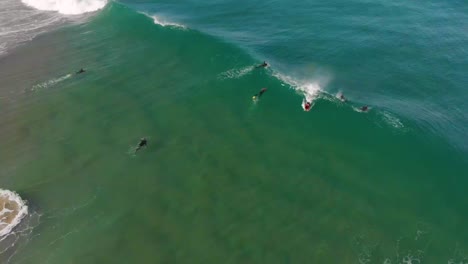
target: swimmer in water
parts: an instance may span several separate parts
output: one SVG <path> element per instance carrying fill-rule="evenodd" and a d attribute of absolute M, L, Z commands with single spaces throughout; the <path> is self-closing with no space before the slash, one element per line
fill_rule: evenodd
<path fill-rule="evenodd" d="M 76 74 L 80 74 L 85 72 L 86 71 L 82 68 L 77 72 L 76 73 Z"/>
<path fill-rule="evenodd" d="M 265 61 L 261 64 L 256 66 L 256 68 L 264 68 L 268 67 L 268 63 Z"/>
<path fill-rule="evenodd" d="M 147 145 L 147 139 L 145 138 L 141 138 L 139 143 L 135 150 L 135 153 L 141 149 L 142 147 L 146 147 Z"/>
<path fill-rule="evenodd" d="M 254 100 L 256 100 L 260 98 L 263 94 L 264 93 L 267 91 L 267 88 L 262 88 L 259 93 L 255 94 L 253 97 Z"/>
<path fill-rule="evenodd" d="M 359 109 L 363 112 L 367 112 L 369 109 L 369 107 L 367 106 L 363 106 Z"/>

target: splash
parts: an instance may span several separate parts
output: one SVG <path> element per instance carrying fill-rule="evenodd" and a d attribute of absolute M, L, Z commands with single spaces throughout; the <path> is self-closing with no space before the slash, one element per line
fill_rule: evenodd
<path fill-rule="evenodd" d="M 28 208 L 25 203 L 20 197 L 19 195 L 13 192 L 6 190 L 0 189 L 0 238 L 10 233 L 14 227 L 18 225 L 23 218 L 28 214 Z"/>
<path fill-rule="evenodd" d="M 321 85 L 319 81 L 302 81 L 294 78 L 290 76 L 278 73 L 272 74 L 281 81 L 288 85 L 293 89 L 297 91 L 303 95 L 305 99 L 301 102 L 301 106 L 305 111 L 305 102 L 311 103 L 311 108 L 315 105 L 315 101 L 323 91 Z"/>
<path fill-rule="evenodd" d="M 308 102 L 312 102 L 313 101 L 319 96 L 322 91 L 321 85 L 320 81 L 304 81 L 297 79 L 294 78 L 290 76 L 275 72 L 277 73 L 272 74 L 281 81 L 290 86 L 290 87 L 303 94 L 305 98 Z"/>
<path fill-rule="evenodd" d="M 29 6 L 40 10 L 49 11 L 56 11 L 62 14 L 71 15 L 76 15 L 96 11 L 103 8 L 107 4 L 107 0 L 22 0 L 23 3 Z"/>
<path fill-rule="evenodd" d="M 310 111 L 313 106 L 314 106 L 315 102 L 313 100 L 312 102 L 305 99 L 304 99 L 301 104 L 302 109 L 305 111 Z M 311 103 L 310 108 L 308 109 L 306 109 L 306 104 L 307 102 Z"/>

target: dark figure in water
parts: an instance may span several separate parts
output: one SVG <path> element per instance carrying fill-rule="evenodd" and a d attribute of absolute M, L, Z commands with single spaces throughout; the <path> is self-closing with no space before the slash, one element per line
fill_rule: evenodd
<path fill-rule="evenodd" d="M 135 150 L 135 153 L 141 149 L 142 147 L 146 147 L 147 145 L 147 139 L 145 138 L 141 138 L 139 143 Z"/>
<path fill-rule="evenodd" d="M 362 106 L 360 109 L 361 111 L 366 112 L 370 109 L 369 108 L 368 106 Z"/>
<path fill-rule="evenodd" d="M 343 102 L 346 102 L 348 100 L 344 97 L 345 96 L 341 94 L 340 96 L 340 100 Z"/>
<path fill-rule="evenodd" d="M 82 68 L 77 72 L 76 73 L 76 74 L 80 74 L 85 72 L 86 71 Z"/>
<path fill-rule="evenodd" d="M 312 105 L 311 104 L 310 102 L 306 102 L 304 106 L 305 110 L 308 111 L 310 110 Z"/>
<path fill-rule="evenodd" d="M 263 94 L 264 93 L 267 91 L 267 88 L 262 88 L 259 93 L 255 94 L 253 97 L 254 100 L 259 99 Z"/>
<path fill-rule="evenodd" d="M 265 61 L 261 64 L 256 66 L 256 68 L 266 68 L 268 65 L 269 64 Z"/>

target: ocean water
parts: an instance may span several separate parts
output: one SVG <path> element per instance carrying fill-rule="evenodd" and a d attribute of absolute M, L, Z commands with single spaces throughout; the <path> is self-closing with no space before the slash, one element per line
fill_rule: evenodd
<path fill-rule="evenodd" d="M 414 263 L 468 263 L 468 91 L 468 5 L 467 1 L 305 0 L 244 1 L 152 0 L 105 1 L 101 0 L 6 0 L 0 3 L 0 186 L 1 217 L 0 263 Z M 148 146 L 135 153 L 135 147 L 143 136 L 148 139 Z M 251 99 L 262 87 L 268 89 L 257 102 Z M 307 113 L 301 106 L 304 98 L 314 105 Z M 270 64 L 268 68 L 255 68 L 265 60 Z M 74 74 L 81 68 L 87 69 L 84 74 Z M 366 104 L 370 111 L 359 111 Z"/>

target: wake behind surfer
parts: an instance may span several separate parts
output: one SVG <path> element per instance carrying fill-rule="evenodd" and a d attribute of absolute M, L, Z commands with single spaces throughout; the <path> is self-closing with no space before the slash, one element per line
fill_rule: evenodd
<path fill-rule="evenodd" d="M 256 66 L 256 68 L 264 68 L 268 67 L 268 63 L 265 61 L 261 64 Z"/>
<path fill-rule="evenodd" d="M 262 88 L 258 93 L 253 96 L 253 100 L 256 100 L 260 98 L 267 90 L 267 88 Z"/>
<path fill-rule="evenodd" d="M 148 143 L 146 138 L 141 138 L 140 141 L 135 150 L 135 153 L 141 149 L 141 148 L 146 147 Z"/>

